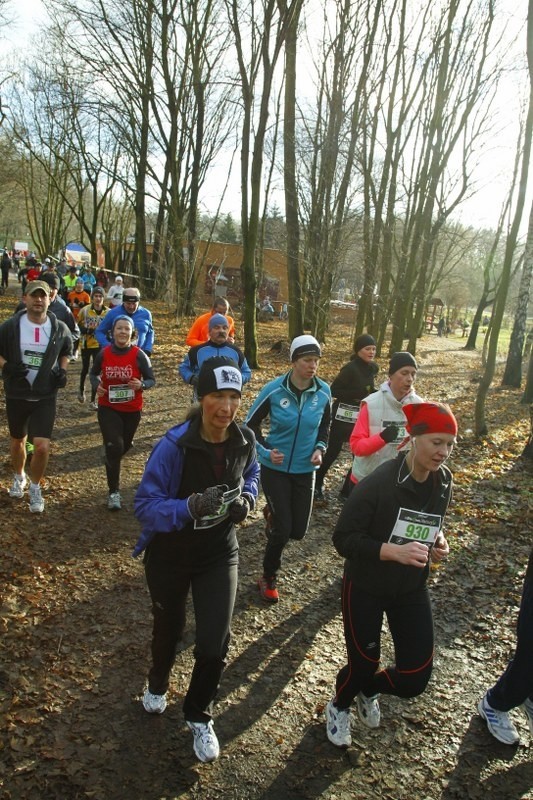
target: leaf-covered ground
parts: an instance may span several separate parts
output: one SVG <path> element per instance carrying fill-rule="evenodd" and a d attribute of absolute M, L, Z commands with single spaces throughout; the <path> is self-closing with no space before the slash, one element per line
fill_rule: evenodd
<path fill-rule="evenodd" d="M 162 306 L 153 303 L 158 341 L 153 360 L 158 386 L 148 394 L 134 449 L 123 462 L 124 511 L 108 513 L 100 436 L 94 411 L 76 402 L 78 363 L 70 366 L 68 388 L 60 394 L 58 419 L 45 488 L 46 512 L 31 516 L 26 501 L 12 501 L 7 494 L 11 474 L 4 412 L 1 418 L 4 457 L 0 474 L 0 520 L 2 524 L 0 694 L 0 799 L 5 800 L 159 800 L 204 798 L 208 800 L 362 800 L 380 798 L 395 800 L 533 799 L 533 767 L 529 734 L 522 712 L 514 712 L 524 743 L 514 749 L 496 743 L 476 714 L 476 701 L 505 665 L 512 651 L 521 584 L 531 541 L 531 468 L 519 459 L 527 436 L 526 407 L 519 405 L 520 391 L 494 388 L 487 403 L 491 437 L 480 444 L 473 439 L 473 407 L 480 369 L 479 354 L 463 352 L 464 339 L 425 337 L 419 342 L 418 392 L 429 398 L 449 400 L 458 415 L 461 432 L 452 465 L 456 480 L 456 494 L 448 525 L 452 556 L 431 577 L 437 639 L 434 676 L 424 696 L 411 701 L 383 697 L 381 729 L 369 732 L 354 719 L 352 748 L 339 751 L 326 740 L 323 711 L 344 656 L 339 600 L 342 563 L 331 544 L 331 531 L 341 507 L 336 495 L 349 459 L 345 453 L 329 473 L 327 506 L 315 509 L 308 536 L 286 550 L 278 606 L 263 606 L 255 589 L 263 547 L 261 504 L 240 531 L 241 570 L 231 649 L 216 712 L 216 728 L 223 752 L 216 764 L 202 765 L 196 760 L 180 710 L 192 661 L 193 625 L 175 667 L 167 712 L 159 717 L 147 716 L 139 702 L 148 668 L 151 618 L 141 562 L 129 556 L 139 528 L 132 514 L 132 498 L 153 442 L 188 408 L 189 392 L 177 379 L 176 368 L 184 353 L 185 325 L 177 326 Z M 260 324 L 261 370 L 255 373 L 243 407 L 265 381 L 286 369 L 286 358 L 269 352 L 271 344 L 287 335 L 283 323 Z M 350 327 L 337 326 L 328 339 L 320 375 L 331 380 L 349 355 Z M 1 297 L 0 318 L 5 319 L 14 298 Z"/>

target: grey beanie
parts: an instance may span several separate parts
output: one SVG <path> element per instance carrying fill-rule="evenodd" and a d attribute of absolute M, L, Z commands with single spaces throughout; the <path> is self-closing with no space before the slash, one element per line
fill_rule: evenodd
<path fill-rule="evenodd" d="M 391 375 L 403 367 L 413 367 L 418 370 L 418 366 L 416 360 L 413 355 L 406 351 L 400 351 L 393 355 L 390 360 L 389 371 L 389 375 Z"/>

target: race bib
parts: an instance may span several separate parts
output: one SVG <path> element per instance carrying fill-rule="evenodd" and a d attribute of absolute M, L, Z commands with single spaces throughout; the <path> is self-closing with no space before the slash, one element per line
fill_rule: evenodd
<path fill-rule="evenodd" d="M 343 403 L 339 403 L 336 411 L 335 418 L 337 420 L 350 423 L 355 424 L 360 410 L 358 405 L 351 405 Z"/>
<path fill-rule="evenodd" d="M 407 544 L 414 541 L 425 544 L 431 549 L 441 529 L 442 519 L 440 515 L 429 514 L 422 512 L 401 508 L 393 530 L 389 538 L 389 543 L 401 545 Z"/>
<path fill-rule="evenodd" d="M 38 351 L 24 350 L 23 360 L 24 364 L 30 369 L 35 370 L 39 370 L 42 363 L 43 357 L 43 353 Z"/>
<path fill-rule="evenodd" d="M 127 385 L 110 385 L 108 389 L 108 398 L 111 403 L 124 403 L 133 400 L 135 396 L 135 391 Z"/>
<path fill-rule="evenodd" d="M 216 525 L 228 516 L 229 508 L 230 504 L 241 494 L 240 485 L 235 488 L 227 491 L 222 496 L 222 507 L 216 514 L 203 517 L 199 520 L 194 520 L 194 529 L 206 529 Z"/>

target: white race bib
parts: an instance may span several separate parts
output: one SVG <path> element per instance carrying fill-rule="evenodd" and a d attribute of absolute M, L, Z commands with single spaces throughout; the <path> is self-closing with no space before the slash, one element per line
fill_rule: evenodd
<path fill-rule="evenodd" d="M 135 396 L 135 391 L 126 384 L 124 385 L 110 385 L 108 388 L 108 397 L 110 403 L 124 403 L 133 400 Z"/>
<path fill-rule="evenodd" d="M 414 541 L 425 544 L 431 549 L 441 529 L 442 519 L 440 515 L 431 514 L 403 508 L 400 508 L 399 514 L 392 532 L 389 538 L 389 543 L 401 545 L 407 544 Z"/>
<path fill-rule="evenodd" d="M 335 418 L 337 420 L 350 423 L 355 424 L 360 410 L 358 405 L 351 405 L 343 403 L 339 403 L 336 411 Z"/>

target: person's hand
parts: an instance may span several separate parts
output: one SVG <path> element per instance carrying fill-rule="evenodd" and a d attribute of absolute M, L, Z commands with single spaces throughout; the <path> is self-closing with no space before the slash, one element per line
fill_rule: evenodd
<path fill-rule="evenodd" d="M 446 539 L 442 533 L 439 533 L 435 542 L 434 546 L 431 551 L 431 561 L 435 563 L 439 562 L 448 555 L 450 550 L 449 545 Z"/>
<path fill-rule="evenodd" d="M 316 448 L 313 452 L 310 460 L 312 465 L 319 466 L 322 464 L 323 455 L 323 452 L 321 448 Z"/>
<path fill-rule="evenodd" d="M 188 508 L 192 518 L 198 520 L 205 516 L 210 516 L 216 514 L 221 508 L 223 504 L 222 499 L 224 492 L 228 490 L 227 486 L 224 485 L 220 486 L 213 486 L 209 487 L 202 493 L 193 493 L 188 499 Z"/>
<path fill-rule="evenodd" d="M 241 495 L 240 497 L 233 501 L 229 507 L 229 517 L 233 523 L 239 523 L 245 520 L 250 510 L 250 505 L 246 497 Z"/>
<path fill-rule="evenodd" d="M 404 545 L 393 545 L 398 550 L 395 550 L 395 560 L 402 564 L 421 568 L 425 567 L 428 562 L 429 554 L 429 550 L 427 546 L 418 542 L 411 542 Z"/>
<path fill-rule="evenodd" d="M 393 424 L 388 426 L 379 434 L 385 443 L 391 443 L 397 438 L 399 431 L 399 427 Z"/>
<path fill-rule="evenodd" d="M 284 454 L 276 448 L 275 448 L 270 451 L 270 459 L 273 464 L 281 465 L 284 460 Z"/>
<path fill-rule="evenodd" d="M 59 388 L 64 388 L 67 383 L 67 373 L 65 369 L 60 368 L 55 372 L 56 380 L 56 386 Z"/>
<path fill-rule="evenodd" d="M 24 377 L 28 374 L 28 369 L 23 362 L 6 362 L 2 369 L 2 375 L 10 377 Z"/>
<path fill-rule="evenodd" d="M 198 383 L 198 375 L 194 375 L 190 377 L 189 384 L 194 387 L 196 387 Z"/>

